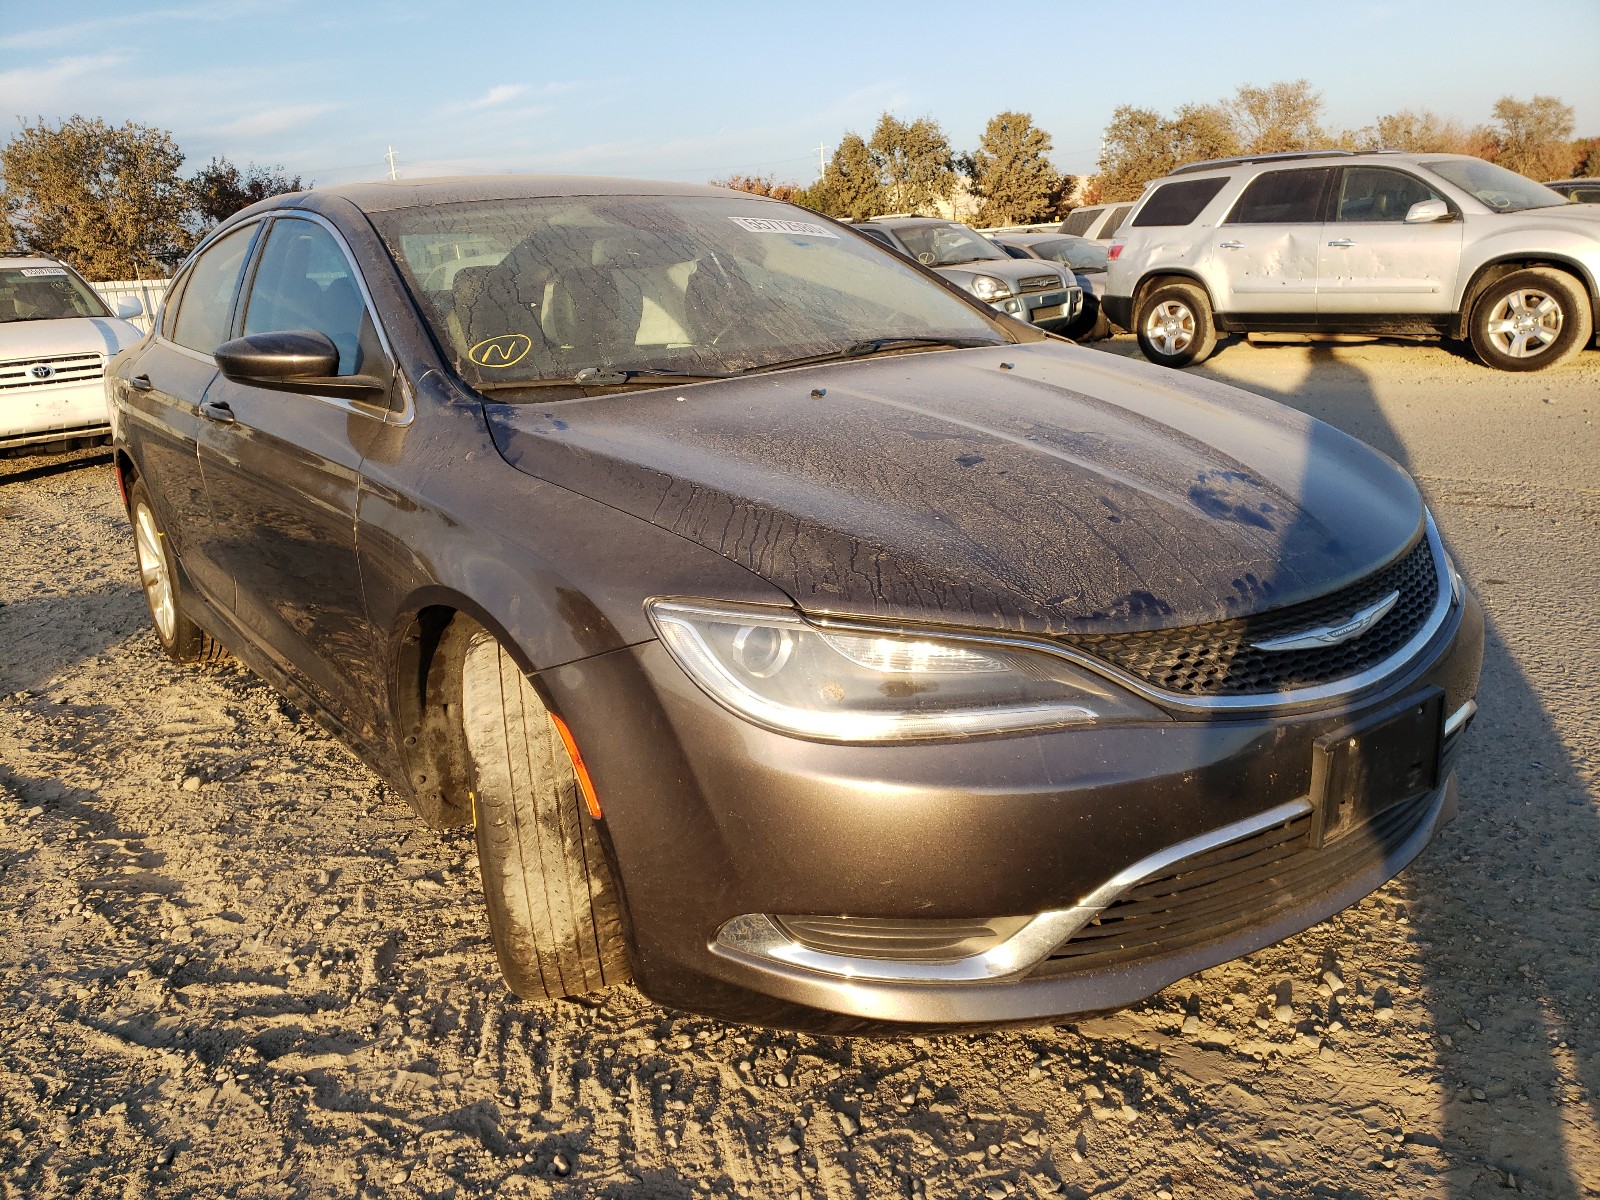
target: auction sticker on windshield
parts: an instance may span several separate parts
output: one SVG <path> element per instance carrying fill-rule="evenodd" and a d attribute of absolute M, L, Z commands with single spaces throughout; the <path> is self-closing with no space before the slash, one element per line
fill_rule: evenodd
<path fill-rule="evenodd" d="M 25 277 L 56 276 L 64 276 L 68 274 L 64 268 L 56 267 L 34 267 L 32 268 L 21 268 L 21 274 Z"/>
<path fill-rule="evenodd" d="M 834 238 L 838 238 L 838 234 L 818 224 L 800 221 L 734 216 L 729 219 L 747 230 L 754 232 L 777 233 Z"/>

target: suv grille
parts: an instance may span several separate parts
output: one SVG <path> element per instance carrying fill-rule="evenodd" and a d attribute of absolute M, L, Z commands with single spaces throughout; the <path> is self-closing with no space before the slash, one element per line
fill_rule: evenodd
<path fill-rule="evenodd" d="M 0 390 L 78 382 L 102 378 L 104 374 L 105 361 L 102 355 L 95 353 L 80 354 L 26 359 L 0 363 Z"/>
<path fill-rule="evenodd" d="M 1060 288 L 1064 286 L 1061 277 L 1054 275 L 1042 275 L 1019 279 L 1019 288 L 1024 292 L 1042 291 Z"/>
<path fill-rule="evenodd" d="M 1400 803 L 1321 851 L 1308 846 L 1312 818 L 1309 813 L 1235 842 L 1188 858 L 1163 876 L 1135 885 L 1102 911 L 1095 920 L 1057 947 L 1033 973 L 1037 976 L 1057 976 L 1102 969 L 1211 942 L 1269 921 L 1280 913 L 1320 896 L 1350 877 L 1383 861 L 1414 834 L 1429 815 L 1438 793 L 1430 791 Z"/>
<path fill-rule="evenodd" d="M 1108 635 L 1075 635 L 1063 640 L 1167 692 L 1199 697 L 1262 695 L 1322 684 L 1360 673 L 1396 653 L 1426 621 L 1438 598 L 1439 578 L 1429 540 L 1425 535 L 1411 551 L 1389 566 L 1347 588 L 1312 601 L 1243 618 L 1181 628 Z M 1393 609 L 1368 632 L 1337 645 L 1298 650 L 1262 651 L 1251 643 L 1338 623 L 1395 590 L 1401 595 Z"/>

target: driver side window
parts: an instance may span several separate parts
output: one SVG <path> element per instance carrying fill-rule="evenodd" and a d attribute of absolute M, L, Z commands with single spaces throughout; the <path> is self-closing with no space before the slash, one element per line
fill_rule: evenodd
<path fill-rule="evenodd" d="M 376 371 L 383 354 L 372 321 L 343 250 L 331 234 L 313 221 L 282 217 L 273 223 L 252 281 L 243 330 L 244 335 L 293 330 L 311 330 L 326 335 L 339 349 L 339 376 Z"/>
<path fill-rule="evenodd" d="M 1421 201 L 1441 198 L 1436 192 L 1411 175 L 1387 168 L 1352 167 L 1344 169 L 1336 219 L 1340 222 L 1402 222 L 1412 205 Z"/>

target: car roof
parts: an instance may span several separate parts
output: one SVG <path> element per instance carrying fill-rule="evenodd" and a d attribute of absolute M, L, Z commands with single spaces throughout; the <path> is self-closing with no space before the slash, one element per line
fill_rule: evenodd
<path fill-rule="evenodd" d="M 1038 244 L 1047 241 L 1070 240 L 1096 244 L 1093 239 L 1085 238 L 1080 235 L 1066 234 L 1058 232 L 1034 231 L 1022 233 L 989 235 L 996 241 L 1011 241 L 1026 245 Z"/>
<path fill-rule="evenodd" d="M 1323 165 L 1314 160 L 1331 159 L 1345 165 L 1374 162 L 1389 163 L 1401 162 L 1413 164 L 1451 159 L 1482 161 L 1470 155 L 1393 151 L 1389 150 L 1353 151 L 1338 149 L 1319 150 L 1242 156 L 1202 161 L 1179 166 L 1162 178 L 1166 179 L 1230 171 L 1243 167 L 1258 167 L 1263 169 L 1305 162 L 1309 166 Z"/>
<path fill-rule="evenodd" d="M 487 175 L 353 183 L 276 196 L 248 210 L 254 212 L 279 207 L 318 207 L 318 202 L 333 198 L 346 200 L 364 212 L 383 212 L 406 208 L 468 202 L 539 198 L 570 198 L 594 196 L 666 196 L 737 197 L 762 201 L 770 198 L 714 186 L 596 176 Z"/>
<path fill-rule="evenodd" d="M 68 265 L 59 260 L 48 256 L 25 255 L 21 256 L 10 256 L 0 257 L 0 268 L 21 268 L 46 266 L 61 267 Z"/>

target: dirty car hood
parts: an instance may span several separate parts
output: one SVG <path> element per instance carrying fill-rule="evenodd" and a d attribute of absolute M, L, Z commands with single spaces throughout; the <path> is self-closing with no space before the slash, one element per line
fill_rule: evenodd
<path fill-rule="evenodd" d="M 490 429 L 505 458 L 519 469 L 622 510 L 724 555 L 781 588 L 808 611 L 1056 634 L 1136 630 L 1214 620 L 1298 602 L 1350 583 L 1399 555 L 1421 532 L 1423 505 L 1410 477 L 1376 451 L 1308 417 L 1223 385 L 1060 343 L 912 354 L 778 372 L 745 379 L 560 402 L 486 405 Z"/>

